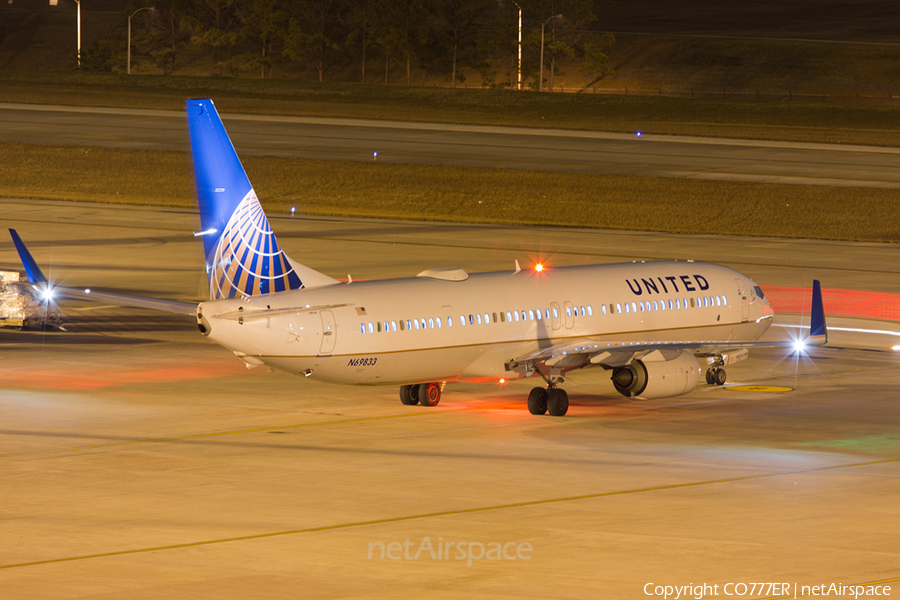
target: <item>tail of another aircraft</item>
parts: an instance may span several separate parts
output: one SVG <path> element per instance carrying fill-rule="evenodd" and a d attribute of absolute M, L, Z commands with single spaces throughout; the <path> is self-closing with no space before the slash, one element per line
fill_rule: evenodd
<path fill-rule="evenodd" d="M 211 299 L 258 295 L 295 289 L 333 284 L 338 282 L 323 274 L 293 262 L 281 249 L 212 101 L 208 99 L 187 100 L 186 106 L 201 222 L 201 232 L 197 235 L 203 238 Z"/>

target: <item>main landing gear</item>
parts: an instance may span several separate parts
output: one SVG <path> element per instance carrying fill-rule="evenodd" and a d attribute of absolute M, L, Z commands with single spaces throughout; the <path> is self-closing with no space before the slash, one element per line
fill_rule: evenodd
<path fill-rule="evenodd" d="M 726 380 L 726 373 L 723 368 L 715 367 L 707 370 L 705 376 L 707 384 L 721 386 L 725 384 Z"/>
<path fill-rule="evenodd" d="M 430 407 L 436 406 L 440 401 L 442 389 L 441 383 L 432 382 L 422 384 L 404 385 L 400 387 L 400 396 L 401 402 L 405 405 L 414 405 L 418 404 Z"/>
<path fill-rule="evenodd" d="M 535 387 L 530 392 L 528 398 L 528 408 L 530 413 L 536 415 L 542 415 L 548 412 L 553 416 L 564 416 L 567 412 L 569 403 L 567 394 L 565 390 L 560 388 L 554 387 L 545 388 Z"/>

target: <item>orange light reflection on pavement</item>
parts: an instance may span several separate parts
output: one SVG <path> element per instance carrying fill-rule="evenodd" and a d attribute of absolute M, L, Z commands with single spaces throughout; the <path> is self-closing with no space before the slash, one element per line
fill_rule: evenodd
<path fill-rule="evenodd" d="M 87 391 L 127 385 L 155 384 L 159 385 L 182 381 L 212 378 L 240 374 L 246 370 L 241 363 L 236 364 L 227 360 L 219 364 L 170 365 L 153 368 L 133 369 L 115 369 L 107 368 L 86 369 L 82 367 L 62 368 L 54 366 L 16 370 L 4 376 L 4 387 L 19 387 L 61 389 Z"/>
<path fill-rule="evenodd" d="M 822 288 L 822 292 L 825 315 L 846 316 L 900 321 L 900 295 L 887 293 Z M 760 286 L 775 311 L 789 313 L 810 313 L 811 288 L 801 287 Z"/>

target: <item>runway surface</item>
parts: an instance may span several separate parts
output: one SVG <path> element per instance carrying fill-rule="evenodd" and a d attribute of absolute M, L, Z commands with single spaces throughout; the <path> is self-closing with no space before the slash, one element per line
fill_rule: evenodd
<path fill-rule="evenodd" d="M 466 126 L 419 123 L 223 114 L 223 120 L 240 155 L 266 155 L 363 161 L 374 159 L 391 162 L 443 164 L 686 178 L 900 189 L 899 148 L 661 136 L 501 127 Z M 139 149 L 187 151 L 188 145 L 183 113 L 176 111 L 0 104 L 0 141 L 98 146 Z"/>
<path fill-rule="evenodd" d="M 344 388 L 244 367 L 233 355 L 200 335 L 191 319 L 113 307 L 69 304 L 69 333 L 0 332 L 0 499 L 0 589 L 4 598 L 603 598 L 647 598 L 644 585 L 716 584 L 721 598 L 727 583 L 777 582 L 804 585 L 900 582 L 898 497 L 900 493 L 900 353 L 856 349 L 844 343 L 800 360 L 765 350 L 730 368 L 725 388 L 702 386 L 689 395 L 667 400 L 629 401 L 616 394 L 603 371 L 578 372 L 568 386 L 572 405 L 566 418 L 531 416 L 523 401 L 533 382 L 448 386 L 438 408 L 402 407 L 395 388 Z M 766 285 L 798 285 L 816 276 L 832 287 L 896 293 L 898 249 L 885 245 L 706 237 L 323 218 L 269 217 L 289 255 L 333 276 L 358 278 L 409 275 L 428 267 L 459 266 L 474 271 L 510 267 L 542 253 L 556 265 L 661 258 L 716 260 L 736 267 Z M 0 222 L 17 230 L 59 282 L 194 300 L 202 294 L 202 259 L 191 211 L 58 202 L 0 200 Z M 11 242 L 1 241 L 0 269 L 20 269 Z M 488 559 L 492 541 L 503 545 Z"/>

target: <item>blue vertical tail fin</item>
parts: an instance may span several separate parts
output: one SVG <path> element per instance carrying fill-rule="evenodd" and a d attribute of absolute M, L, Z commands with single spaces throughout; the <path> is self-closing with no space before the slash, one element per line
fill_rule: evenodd
<path fill-rule="evenodd" d="M 250 296 L 302 288 L 333 284 L 336 280 L 294 262 L 282 251 L 212 101 L 208 99 L 187 100 L 186 107 L 202 231 L 197 235 L 203 238 L 211 299 Z"/>

